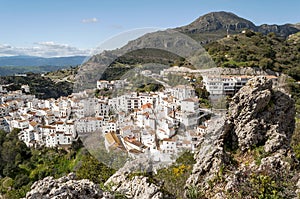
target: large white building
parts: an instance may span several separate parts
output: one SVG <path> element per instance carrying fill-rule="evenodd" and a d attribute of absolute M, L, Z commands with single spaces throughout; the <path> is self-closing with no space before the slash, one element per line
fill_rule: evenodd
<path fill-rule="evenodd" d="M 86 118 L 81 118 L 79 119 L 75 122 L 77 133 L 89 133 L 101 130 L 101 128 L 103 125 L 103 118 L 101 117 L 84 117 Z"/>
<path fill-rule="evenodd" d="M 173 88 L 170 88 L 167 90 L 171 91 L 171 95 L 177 99 L 180 100 L 184 100 L 184 99 L 196 97 L 195 90 L 192 86 L 188 85 L 179 85 Z"/>
<path fill-rule="evenodd" d="M 220 75 L 218 76 L 203 76 L 203 84 L 208 92 L 210 93 L 210 98 L 213 99 L 219 98 L 220 96 L 229 95 L 234 95 L 241 87 L 245 85 L 250 78 L 252 78 L 252 76 L 230 76 Z"/>
<path fill-rule="evenodd" d="M 212 100 L 217 99 L 222 96 L 223 96 L 227 95 L 232 96 L 237 92 L 244 86 L 245 86 L 249 79 L 253 78 L 253 76 L 244 75 L 236 76 L 223 75 L 215 76 L 217 75 L 212 75 L 210 76 L 203 76 L 203 84 L 208 92 L 210 93 L 210 97 Z M 264 76 L 267 78 L 272 80 L 273 82 L 273 87 L 279 86 L 278 85 L 278 78 L 275 76 Z"/>

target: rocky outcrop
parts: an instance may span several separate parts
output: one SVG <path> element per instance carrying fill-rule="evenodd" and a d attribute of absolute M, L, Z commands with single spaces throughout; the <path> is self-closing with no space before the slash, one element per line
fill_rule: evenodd
<path fill-rule="evenodd" d="M 128 198 L 150 199 L 159 199 L 164 198 L 163 195 L 164 194 L 160 191 L 160 187 L 152 183 L 149 183 L 149 179 L 147 177 L 141 176 L 135 176 L 130 179 L 126 179 L 121 183 L 117 187 L 114 191 L 119 192 L 123 194 Z"/>
<path fill-rule="evenodd" d="M 243 87 L 238 94 L 234 96 L 230 104 L 228 118 L 227 116 L 225 127 L 225 135 L 227 140 L 229 139 L 232 143 L 233 148 L 238 147 L 240 150 L 245 151 L 256 146 L 264 146 L 265 152 L 274 152 L 279 149 L 288 147 L 294 130 L 295 124 L 294 118 L 295 114 L 294 102 L 289 96 L 279 91 L 272 90 L 272 81 L 268 80 L 264 77 L 258 77 L 249 81 L 247 86 Z"/>
<path fill-rule="evenodd" d="M 222 127 L 214 125 L 214 128 L 209 129 L 204 139 L 209 141 L 203 141 L 199 146 L 199 150 L 195 155 L 196 163 L 186 185 L 186 195 L 189 195 L 190 188 L 196 187 L 199 192 L 208 198 L 234 198 L 241 194 L 247 194 L 247 198 L 253 198 L 273 196 L 291 198 L 296 197 L 296 185 L 298 181 L 299 175 L 295 168 L 298 164 L 290 147 L 291 138 L 294 130 L 295 124 L 294 118 L 295 114 L 294 101 L 286 94 L 272 89 L 272 81 L 268 80 L 264 77 L 256 77 L 248 82 L 233 98 L 229 106 L 228 112 Z"/>
<path fill-rule="evenodd" d="M 243 29 L 247 29 L 256 30 L 257 28 L 253 23 L 245 19 L 241 18 L 234 14 L 233 13 L 221 11 L 222 12 L 212 12 L 204 15 L 200 17 L 190 24 L 186 26 L 180 27 L 186 32 L 193 33 L 197 33 L 210 32 L 223 30 L 226 31 L 228 29 L 232 31 L 237 31 L 241 32 Z"/>
<path fill-rule="evenodd" d="M 133 161 L 126 163 L 123 168 L 119 169 L 115 174 L 108 179 L 105 185 L 111 187 L 111 192 L 117 192 L 123 194 L 128 198 L 149 199 L 158 199 L 165 198 L 165 195 L 162 193 L 160 184 L 159 186 L 151 182 L 149 178 L 142 175 L 138 175 L 140 172 L 140 167 L 142 162 L 142 167 L 144 172 L 153 172 L 151 164 L 144 164 L 148 161 L 138 159 Z"/>
<path fill-rule="evenodd" d="M 208 133 L 206 134 L 199 144 L 199 149 L 195 154 L 195 158 L 197 161 L 194 166 L 193 173 L 190 177 L 187 182 L 188 186 L 192 185 L 199 186 L 199 183 L 201 183 L 201 187 L 208 188 L 209 186 L 208 181 L 214 179 L 215 173 L 219 171 L 220 166 L 226 162 L 226 156 L 223 150 L 222 134 L 222 130 L 224 123 L 224 117 L 216 117 L 211 119 L 212 121 L 209 126 L 207 130 Z"/>
<path fill-rule="evenodd" d="M 75 180 L 75 173 L 70 173 L 69 175 L 58 179 L 54 179 L 53 177 L 47 177 L 42 180 L 36 182 L 31 186 L 31 190 L 26 195 L 25 199 L 50 199 L 54 198 L 59 199 L 73 198 L 84 199 L 93 199 L 91 198 L 98 199 L 111 198 L 111 195 L 109 193 L 105 193 L 99 189 L 99 186 L 90 181 L 85 179 L 81 180 Z"/>

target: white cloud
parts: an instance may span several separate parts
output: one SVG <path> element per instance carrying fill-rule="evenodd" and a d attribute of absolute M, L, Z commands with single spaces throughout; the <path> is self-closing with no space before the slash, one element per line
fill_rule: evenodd
<path fill-rule="evenodd" d="M 94 17 L 95 18 L 83 19 L 80 21 L 83 23 L 97 23 L 98 21 L 98 19 Z"/>
<path fill-rule="evenodd" d="M 81 49 L 71 46 L 67 44 L 62 44 L 51 41 L 48 41 L 44 42 L 38 42 L 34 44 L 36 45 L 29 47 L 15 47 L 10 45 L 4 44 L 0 44 L 0 56 L 9 56 L 26 55 L 31 56 L 50 57 L 57 57 L 72 56 L 83 55 L 85 56 L 90 54 L 91 50 L 89 49 Z"/>

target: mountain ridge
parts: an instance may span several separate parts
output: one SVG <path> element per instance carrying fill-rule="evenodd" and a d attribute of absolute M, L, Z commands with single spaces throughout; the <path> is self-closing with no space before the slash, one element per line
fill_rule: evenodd
<path fill-rule="evenodd" d="M 44 57 L 32 56 L 26 56 L 20 55 L 22 56 L 8 56 L 0 57 L 0 66 L 68 66 L 72 65 L 72 66 L 81 64 L 87 56 L 80 56 L 60 57 L 54 57 L 48 58 Z"/>
<path fill-rule="evenodd" d="M 285 38 L 292 34 L 300 31 L 300 26 L 297 24 L 289 24 L 289 23 L 281 25 L 273 24 L 269 25 L 269 24 L 256 25 L 252 22 L 237 15 L 230 12 L 221 11 L 217 12 L 212 12 L 199 17 L 195 20 L 189 24 L 185 26 L 174 28 L 176 30 L 188 35 L 202 43 L 207 43 L 221 38 L 229 34 L 233 34 L 240 33 L 242 30 L 249 29 L 256 32 L 260 32 L 264 34 L 269 34 L 267 33 L 274 32 L 278 36 L 285 37 Z M 196 35 L 200 33 L 205 35 Z M 210 34 L 214 32 L 216 34 Z"/>

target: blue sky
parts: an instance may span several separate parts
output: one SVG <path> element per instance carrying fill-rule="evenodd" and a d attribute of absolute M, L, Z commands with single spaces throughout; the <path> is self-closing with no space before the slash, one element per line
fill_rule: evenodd
<path fill-rule="evenodd" d="M 59 56 L 81 54 L 87 54 L 89 50 L 98 46 L 104 41 L 113 36 L 132 29 L 148 27 L 165 28 L 177 27 L 191 22 L 200 16 L 213 11 L 230 11 L 259 25 L 264 23 L 273 24 L 296 23 L 300 22 L 300 0 L 254 0 L 250 1 L 242 0 L 146 0 L 35 0 L 0 0 L 0 56 L 16 54 L 28 54 L 42 56 L 48 56 L 40 52 L 49 50 L 56 51 L 52 55 Z"/>

